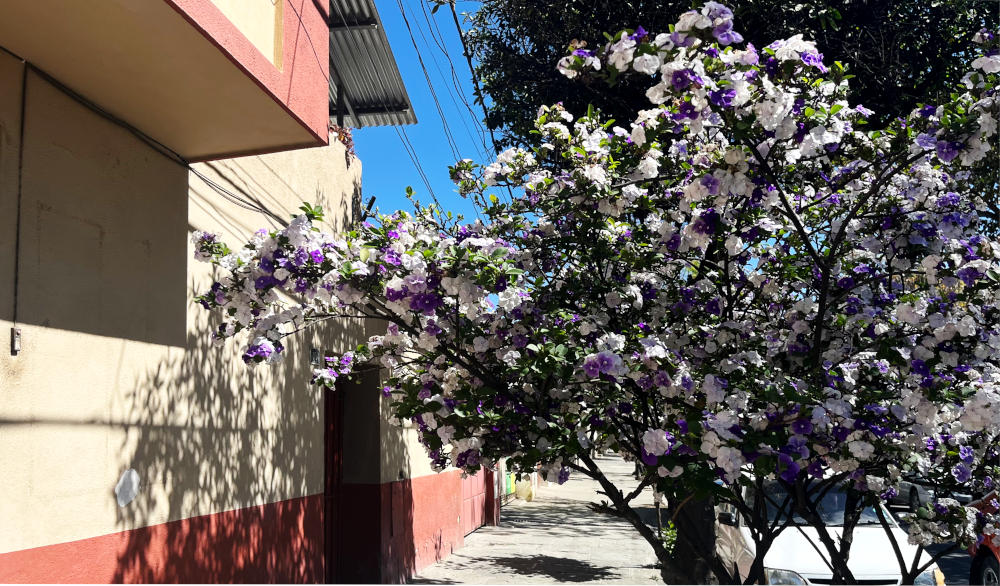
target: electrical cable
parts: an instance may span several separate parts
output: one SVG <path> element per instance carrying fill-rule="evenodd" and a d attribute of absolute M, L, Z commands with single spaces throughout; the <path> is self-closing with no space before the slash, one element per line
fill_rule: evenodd
<path fill-rule="evenodd" d="M 393 126 L 418 174 L 435 203 L 440 204 L 428 178 L 416 154 L 416 150 L 413 146 L 404 128 Z M 362 51 L 368 59 L 372 66 L 372 75 L 365 72 L 361 73 L 373 87 L 377 84 L 381 90 L 381 94 L 378 99 L 387 114 L 392 114 L 394 110 L 385 102 L 384 96 L 389 95 L 382 78 L 374 74 L 378 69 L 371 54 Z M 355 53 L 355 48 L 360 48 L 363 44 L 363 39 L 359 39 L 354 33 L 354 29 L 348 22 L 338 2 L 335 0 L 330 3 L 336 10 L 347 34 L 357 42 L 347 44 L 348 50 L 353 59 L 360 62 Z"/>
<path fill-rule="evenodd" d="M 453 156 L 454 160 L 457 161 L 461 158 L 457 144 L 452 134 L 431 79 L 416 41 L 411 26 L 407 17 L 405 8 L 400 0 L 395 0 L 402 16 L 417 57 L 431 96 L 442 123 L 445 137 Z"/>
<path fill-rule="evenodd" d="M 427 8 L 425 2 L 420 3 L 424 18 L 428 25 L 428 29 L 434 42 L 447 59 L 451 75 L 450 81 L 438 68 L 441 77 L 450 83 L 473 121 L 484 149 L 484 160 L 490 157 L 485 154 L 490 150 L 486 143 L 486 130 L 482 120 L 475 115 L 472 106 L 466 98 L 465 93 L 461 88 L 461 82 L 458 76 L 454 61 L 444 42 L 444 36 L 437 22 Z M 455 100 L 449 88 L 449 95 Z M 437 60 L 433 59 L 436 67 Z M 461 118 L 464 125 L 465 118 Z M 418 29 L 423 35 L 422 30 Z"/>
<path fill-rule="evenodd" d="M 422 13 L 432 40 L 445 57 L 451 70 L 451 78 L 445 75 L 425 34 L 423 27 L 416 28 L 427 47 L 431 60 L 438 74 L 443 81 L 447 93 L 457 112 L 463 110 L 455 96 L 456 92 L 472 119 L 476 129 L 475 136 L 464 116 L 457 116 L 472 143 L 476 148 L 478 156 L 483 160 L 489 159 L 487 154 L 489 150 L 485 138 L 485 133 L 480 122 L 476 117 L 459 86 L 457 74 L 451 57 L 443 43 L 443 38 L 435 34 L 434 30 L 438 25 L 429 15 L 425 3 L 420 3 Z M 453 86 L 455 88 L 455 92 L 451 91 Z M 479 148 L 481 142 L 483 149 Z"/>
<path fill-rule="evenodd" d="M 24 144 L 27 95 L 27 79 L 28 70 L 27 63 L 22 59 L 22 79 L 20 108 L 19 131 L 17 173 L 17 193 L 15 225 L 14 273 L 13 277 L 12 308 L 12 322 L 15 327 L 18 321 L 19 298 L 20 254 L 21 243 L 23 176 Z M 15 351 L 12 345 L 12 352 Z"/>
<path fill-rule="evenodd" d="M 458 34 L 462 43 L 464 56 L 465 56 L 471 76 L 475 94 L 483 110 L 484 116 L 484 123 L 488 118 L 488 112 L 486 109 L 485 100 L 476 75 L 472 60 L 471 54 L 462 29 L 455 6 L 455 0 L 449 0 L 449 5 Z M 493 130 L 487 123 L 487 127 L 494 146 L 495 152 L 500 154 L 500 149 Z"/>
<path fill-rule="evenodd" d="M 207 184 L 214 191 L 239 207 L 262 214 L 280 225 L 287 226 L 288 222 L 265 207 L 248 200 L 213 181 L 195 168 L 182 156 L 162 143 L 146 134 L 134 126 L 104 109 L 92 101 L 70 88 L 42 69 L 5 48 L 0 47 L 4 51 L 25 64 L 25 77 L 29 69 L 43 80 L 51 85 L 75 101 L 106 120 L 124 129 L 158 153 L 194 174 Z"/>

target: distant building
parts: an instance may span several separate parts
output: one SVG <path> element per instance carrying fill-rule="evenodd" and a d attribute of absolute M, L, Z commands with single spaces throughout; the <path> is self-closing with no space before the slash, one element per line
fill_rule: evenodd
<path fill-rule="evenodd" d="M 0 4 L 0 249 L 0 332 L 11 332 L 11 349 L 0 354 L 0 582 L 397 582 L 462 545 L 465 534 L 498 516 L 498 499 L 490 473 L 462 479 L 458 470 L 433 474 L 411 428 L 391 427 L 375 370 L 335 392 L 323 392 L 308 383 L 315 355 L 347 349 L 373 332 L 371 324 L 348 320 L 293 338 L 281 366 L 249 370 L 240 362 L 237 344 L 217 349 L 209 341 L 218 319 L 192 303 L 211 283 L 211 269 L 192 259 L 191 230 L 212 230 L 237 245 L 257 228 L 277 226 L 305 201 L 323 205 L 335 230 L 361 219 L 361 166 L 329 132 L 331 123 L 354 127 L 417 122 L 373 4 L 370 0 L 18 0 Z"/>

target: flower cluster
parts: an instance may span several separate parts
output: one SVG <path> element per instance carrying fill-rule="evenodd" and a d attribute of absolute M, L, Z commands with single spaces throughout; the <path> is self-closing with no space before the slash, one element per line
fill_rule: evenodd
<path fill-rule="evenodd" d="M 387 391 L 399 416 L 413 420 L 433 462 L 474 471 L 505 456 L 520 471 L 538 466 L 563 481 L 578 457 L 611 447 L 642 463 L 661 493 L 713 491 L 722 499 L 736 499 L 747 476 L 810 488 L 831 477 L 872 499 L 888 499 L 900 475 L 919 472 L 947 489 L 987 490 L 997 473 L 1000 426 L 1000 244 L 979 232 L 985 194 L 970 189 L 969 171 L 996 143 L 998 69 L 995 35 L 980 32 L 981 52 L 950 102 L 920 107 L 883 130 L 865 131 L 870 109 L 846 102 L 848 75 L 800 35 L 758 49 L 742 42 L 727 8 L 710 1 L 701 10 L 685 13 L 671 32 L 623 31 L 598 50 L 576 48 L 558 64 L 568 77 L 614 80 L 623 74 L 644 76 L 650 106 L 625 124 L 606 121 L 595 111 L 578 117 L 558 105 L 541 108 L 535 125 L 544 142 L 536 150 L 510 149 L 484 168 L 464 159 L 450 170 L 460 192 L 478 201 L 484 220 L 466 224 L 431 209 L 389 215 L 339 237 L 317 230 L 318 211 L 309 207 L 284 230 L 259 234 L 237 254 L 205 235 L 198 236 L 196 257 L 217 263 L 227 272 L 199 301 L 225 314 L 219 337 L 251 330 L 246 360 L 257 363 L 280 355 L 280 338 L 305 324 L 348 312 L 387 320 L 387 331 L 315 373 L 325 386 L 361 362 L 377 362 L 389 372 Z M 910 537 L 921 544 L 948 539 L 968 540 L 976 524 L 992 520 L 940 499 L 916 521 Z M 516 188 L 509 197 L 489 192 L 495 185 Z"/>

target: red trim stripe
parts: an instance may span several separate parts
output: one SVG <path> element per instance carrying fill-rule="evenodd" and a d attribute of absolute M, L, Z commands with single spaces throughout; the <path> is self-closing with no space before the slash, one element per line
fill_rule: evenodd
<path fill-rule="evenodd" d="M 0 583 L 111 583 L 158 582 L 183 583 L 198 582 L 213 583 L 322 582 L 323 574 L 322 494 L 300 498 L 193 518 L 82 540 L 19 551 L 0 555 Z"/>

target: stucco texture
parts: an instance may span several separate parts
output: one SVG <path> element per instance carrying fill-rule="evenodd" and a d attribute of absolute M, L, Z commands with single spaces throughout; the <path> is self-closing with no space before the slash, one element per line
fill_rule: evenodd
<path fill-rule="evenodd" d="M 192 229 L 212 230 L 235 244 L 259 227 L 271 227 L 265 216 L 234 205 L 126 131 L 89 111 L 34 74 L 28 73 L 24 143 L 19 145 L 21 66 L 4 55 L 0 63 L 0 163 L 0 328 L 5 338 L 14 316 L 13 272 L 17 198 L 17 148 L 23 148 L 17 319 L 24 336 L 21 354 L 0 353 L 0 517 L 0 553 L 87 538 L 192 517 L 302 497 L 323 492 L 322 395 L 310 384 L 309 349 L 342 350 L 364 334 L 364 323 L 343 323 L 292 339 L 283 365 L 250 371 L 240 362 L 238 345 L 212 347 L 209 335 L 218 320 L 191 301 L 211 283 L 211 267 L 194 261 L 189 236 Z M 359 205 L 361 168 L 335 140 L 332 146 L 199 164 L 197 168 L 228 188 L 286 218 L 305 200 L 324 205 L 339 228 L 355 218 Z M 128 467 L 137 470 L 142 487 L 132 504 L 119 508 L 112 487 Z M 119 554 L 120 578 L 142 559 L 142 543 L 125 543 Z"/>

